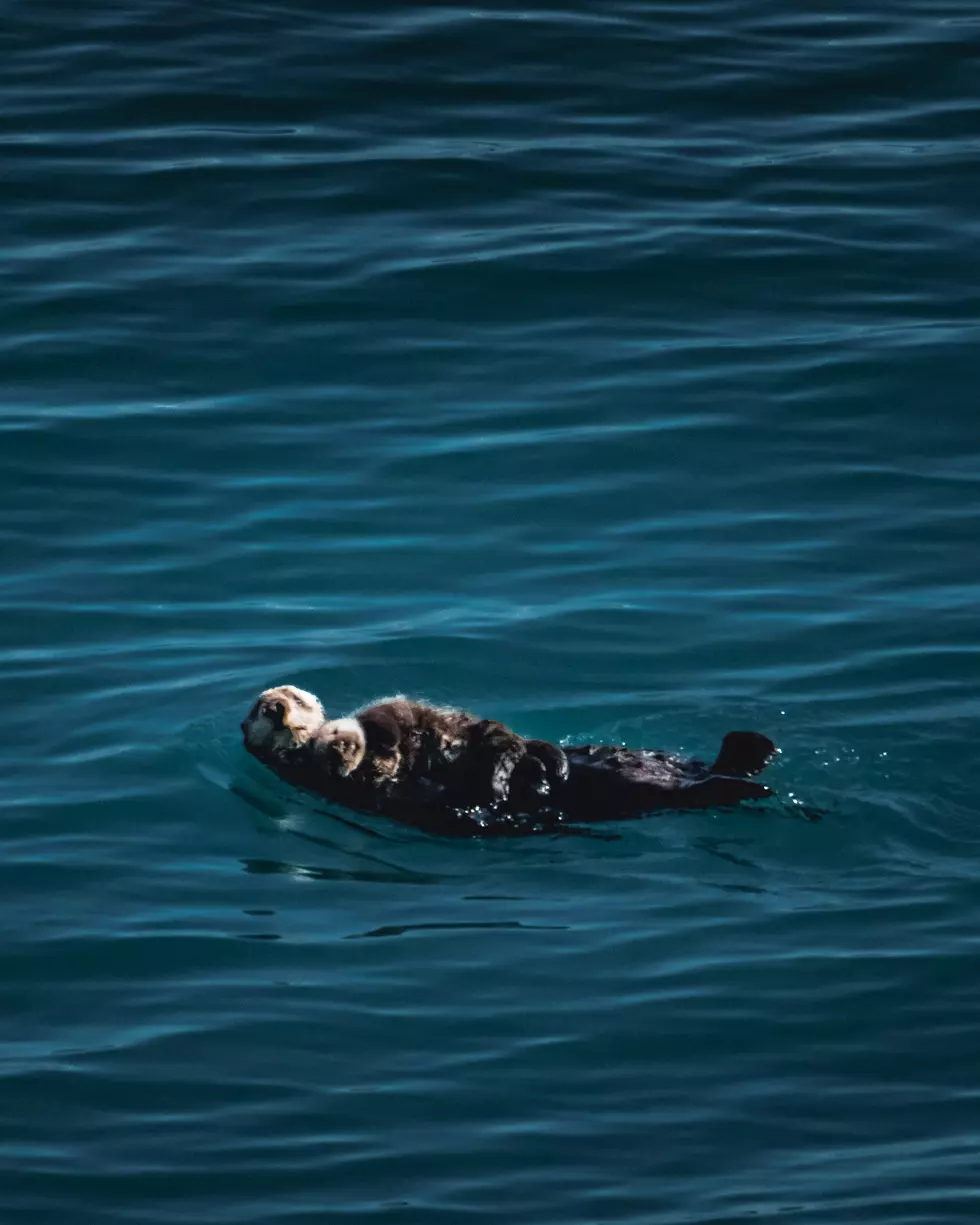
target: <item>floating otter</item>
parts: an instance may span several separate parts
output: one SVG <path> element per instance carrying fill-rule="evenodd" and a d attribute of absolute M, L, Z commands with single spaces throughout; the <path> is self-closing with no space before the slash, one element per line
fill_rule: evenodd
<path fill-rule="evenodd" d="M 348 717 L 328 720 L 316 696 L 288 684 L 261 693 L 242 725 L 247 750 L 286 781 L 356 810 L 378 812 L 431 832 L 445 834 L 487 834 L 553 827 L 565 821 L 599 821 L 635 817 L 655 810 L 729 806 L 770 795 L 770 788 L 753 780 L 778 752 L 772 741 L 757 732 L 729 732 L 713 765 L 652 750 L 589 745 L 564 749 L 545 741 L 523 739 L 504 725 L 452 708 L 438 707 L 399 697 L 371 705 Z"/>
<path fill-rule="evenodd" d="M 316 696 L 288 684 L 262 692 L 242 726 L 247 750 L 286 778 L 329 797 L 351 802 L 351 806 L 382 810 L 404 798 L 424 793 L 431 796 L 433 785 L 471 806 L 506 803 L 515 778 L 521 794 L 541 803 L 555 785 L 567 780 L 568 766 L 563 750 L 545 741 L 525 740 L 504 725 L 461 710 L 395 697 L 368 706 L 350 716 L 328 721 Z"/>

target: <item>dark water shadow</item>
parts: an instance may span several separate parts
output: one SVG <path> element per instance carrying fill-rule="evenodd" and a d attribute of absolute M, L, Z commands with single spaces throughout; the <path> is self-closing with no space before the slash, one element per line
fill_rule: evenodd
<path fill-rule="evenodd" d="M 386 925 L 366 932 L 347 935 L 344 939 L 351 940 L 395 937 L 418 931 L 499 930 L 570 931 L 568 925 L 532 924 L 525 923 L 515 920 L 502 920 L 481 922 L 452 922 L 440 923 L 436 922 L 400 925 Z"/>
<path fill-rule="evenodd" d="M 421 885 L 444 883 L 445 878 L 439 875 L 422 873 L 404 869 L 392 868 L 386 871 L 375 871 L 367 869 L 345 869 L 293 863 L 265 858 L 246 858 L 240 860 L 246 873 L 258 875 L 284 875 L 301 876 L 305 879 L 340 882 L 352 882 Z"/>
<path fill-rule="evenodd" d="M 701 879 L 700 883 L 707 887 L 726 892 L 753 895 L 763 895 L 773 892 L 761 886 L 711 881 Z"/>
<path fill-rule="evenodd" d="M 760 865 L 724 849 L 726 845 L 740 845 L 742 840 L 734 839 L 723 840 L 707 836 L 701 836 L 692 842 L 692 847 L 737 866 L 751 869 L 757 871 L 762 871 Z"/>

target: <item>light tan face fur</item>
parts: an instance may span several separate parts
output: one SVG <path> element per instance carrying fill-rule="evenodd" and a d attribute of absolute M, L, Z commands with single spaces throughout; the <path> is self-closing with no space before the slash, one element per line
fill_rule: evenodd
<path fill-rule="evenodd" d="M 291 685 L 284 685 L 265 690 L 256 701 L 242 726 L 247 744 L 254 749 L 269 751 L 283 751 L 300 747 L 325 723 L 325 715 L 319 700 L 308 692 Z"/>
<path fill-rule="evenodd" d="M 366 744 L 363 730 L 359 722 L 353 718 L 341 718 L 325 722 L 317 732 L 316 738 L 318 750 L 326 745 L 332 771 L 344 778 L 359 767 L 365 756 Z"/>

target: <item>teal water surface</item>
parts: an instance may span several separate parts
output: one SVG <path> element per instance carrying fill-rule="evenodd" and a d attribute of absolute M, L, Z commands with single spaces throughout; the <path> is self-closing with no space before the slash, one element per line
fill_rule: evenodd
<path fill-rule="evenodd" d="M 15 1225 L 367 1222 L 706 1223 L 801 1220 L 811 1225 L 974 1223 L 980 1215 L 980 807 L 975 796 L 980 707 L 980 417 L 976 404 L 980 300 L 978 8 L 965 0 L 581 2 L 535 9 L 438 5 L 55 0 L 0 7 L 3 25 L 0 352 L 0 1219 Z M 343 821 L 275 782 L 241 752 L 238 723 L 259 688 L 284 679 L 305 685 L 337 713 L 394 690 L 462 704 L 545 738 L 626 742 L 708 755 L 733 726 L 766 731 L 784 750 L 770 774 L 781 799 L 763 810 L 676 815 L 602 828 L 602 836 L 449 842 L 376 820 Z"/>

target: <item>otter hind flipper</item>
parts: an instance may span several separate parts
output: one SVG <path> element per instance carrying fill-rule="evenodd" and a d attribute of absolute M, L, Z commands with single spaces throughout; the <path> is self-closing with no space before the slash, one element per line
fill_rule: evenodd
<path fill-rule="evenodd" d="M 724 738 L 717 758 L 710 768 L 709 774 L 738 778 L 750 778 L 762 772 L 779 751 L 774 743 L 766 736 L 758 732 L 735 731 L 727 734 Z"/>

